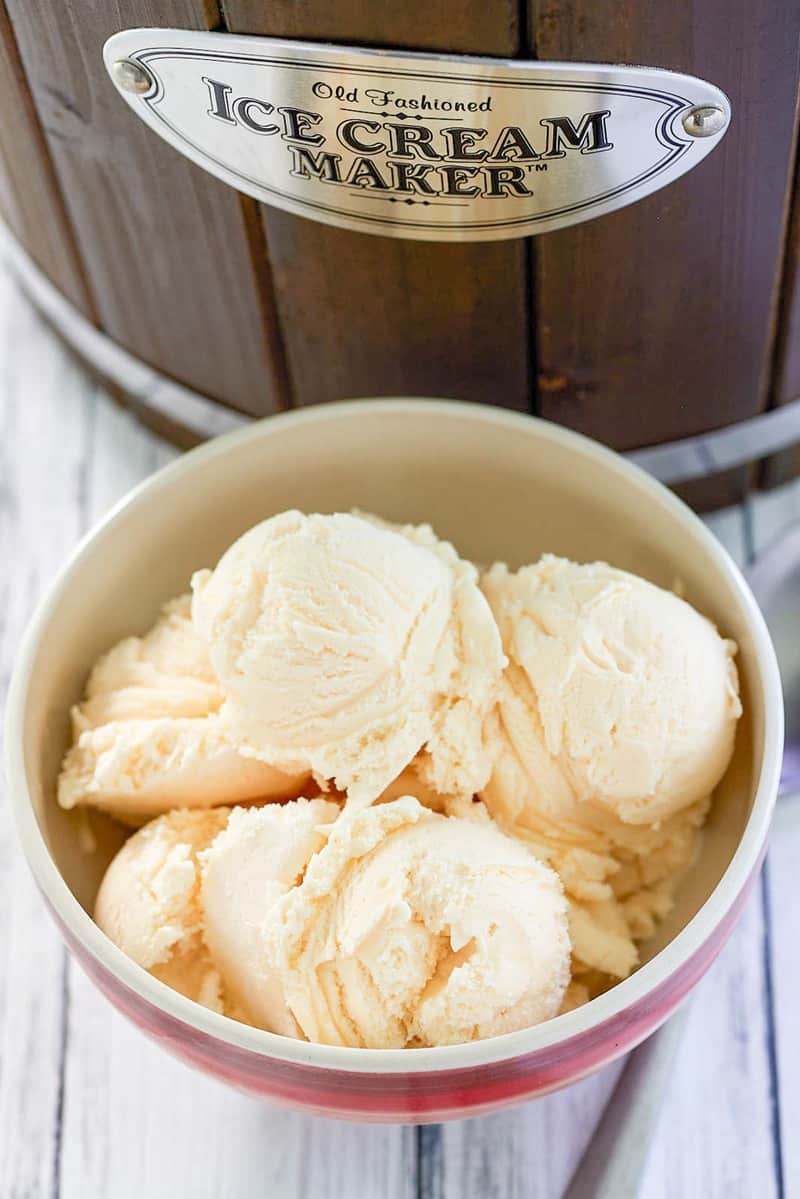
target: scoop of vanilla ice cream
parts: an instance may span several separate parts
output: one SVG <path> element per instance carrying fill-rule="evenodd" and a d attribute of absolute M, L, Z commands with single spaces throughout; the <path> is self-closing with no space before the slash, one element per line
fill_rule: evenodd
<path fill-rule="evenodd" d="M 522 838 L 559 873 L 569 899 L 573 952 L 582 964 L 616 977 L 625 977 L 639 960 L 635 941 L 649 934 L 670 908 L 675 888 L 697 852 L 699 831 L 709 807 L 709 794 L 728 766 L 740 710 L 733 643 L 722 639 L 712 625 L 681 599 L 625 572 L 600 564 L 582 566 L 549 556 L 515 574 L 497 565 L 482 579 L 510 660 L 503 679 L 495 718 L 498 744 L 492 777 L 480 795 L 500 826 Z"/>
<path fill-rule="evenodd" d="M 280 982 L 266 957 L 263 927 L 273 904 L 302 879 L 310 857 L 321 849 L 340 808 L 329 801 L 300 799 L 283 805 L 268 803 L 265 807 L 176 811 L 155 819 L 133 834 L 110 863 L 97 894 L 94 920 L 130 958 L 181 993 L 213 1009 L 270 1030 L 297 1037 L 302 1035 L 284 1000 Z"/>
<path fill-rule="evenodd" d="M 549 555 L 513 574 L 503 565 L 494 566 L 483 579 L 483 587 L 499 626 L 511 665 L 500 701 L 500 714 L 529 785 L 523 799 L 518 792 L 504 800 L 497 785 L 486 792 L 489 805 L 536 805 L 559 819 L 580 815 L 572 801 L 603 809 L 625 823 L 651 825 L 709 795 L 724 774 L 732 753 L 740 706 L 733 642 L 721 638 L 713 625 L 682 599 L 638 577 L 600 563 L 581 565 Z"/>
<path fill-rule="evenodd" d="M 132 835 L 115 856 L 104 875 L 97 897 L 94 916 L 98 925 L 123 952 L 162 981 L 192 999 L 220 1012 L 225 1010 L 221 977 L 209 954 L 203 938 L 203 915 L 198 854 L 209 846 L 226 825 L 229 813 L 224 807 L 203 811 L 174 811 L 151 822 Z"/>
<path fill-rule="evenodd" d="M 273 904 L 301 880 L 310 859 L 324 846 L 331 826 L 340 813 L 337 805 L 322 799 L 300 800 L 286 804 L 268 804 L 259 808 L 233 808 L 225 828 L 201 856 L 203 926 L 206 946 L 224 981 L 226 995 L 235 1001 L 253 1024 L 287 1036 L 302 1036 L 285 1000 L 279 979 L 266 954 L 263 929 Z"/>
<path fill-rule="evenodd" d="M 499 832 L 488 820 L 472 821 L 438 815 L 408 796 L 366 809 L 346 811 L 333 828 L 326 845 L 310 862 L 302 883 L 277 901 L 265 926 L 271 954 L 289 1007 L 306 1037 L 323 1043 L 375 1047 L 458 1043 L 511 1031 L 551 1018 L 559 1011 L 570 976 L 570 951 L 566 905 L 558 877 L 520 844 Z"/>
<path fill-rule="evenodd" d="M 512 662 L 506 670 L 500 692 L 498 734 L 500 742 L 492 777 L 480 796 L 500 826 L 523 838 L 557 869 L 568 892 L 580 899 L 591 901 L 608 899 L 614 894 L 622 864 L 628 864 L 624 870 L 625 894 L 632 893 L 634 878 L 641 886 L 652 885 L 691 861 L 695 834 L 707 813 L 709 801 L 707 796 L 665 818 L 649 824 L 627 824 L 612 809 L 581 799 L 557 760 L 548 755 L 539 719 L 535 694 L 523 670 Z"/>
<path fill-rule="evenodd" d="M 229 697 L 224 713 L 236 727 L 246 753 L 290 772 L 309 767 L 320 782 L 332 781 L 355 803 L 371 802 L 421 750 L 420 774 L 437 792 L 471 794 L 489 778 L 492 760 L 483 733 L 485 717 L 494 703 L 504 661 L 497 628 L 477 583 L 477 571 L 426 528 L 393 529 L 376 520 L 350 515 L 305 515 L 291 510 L 253 527 L 226 552 L 213 572 L 202 572 L 193 578 L 195 628 L 209 645 L 212 664 Z"/>
<path fill-rule="evenodd" d="M 124 819 L 139 823 L 171 808 L 211 806 L 259 798 L 295 796 L 307 780 L 308 770 L 289 774 L 238 752 L 235 728 L 218 716 L 225 698 L 210 662 L 206 645 L 192 627 L 189 595 L 168 602 L 158 623 L 143 637 L 127 637 L 97 662 L 88 681 L 85 701 L 72 709 L 74 742 L 65 758 L 58 784 L 58 802 L 66 809 L 81 803 L 103 808 Z"/>

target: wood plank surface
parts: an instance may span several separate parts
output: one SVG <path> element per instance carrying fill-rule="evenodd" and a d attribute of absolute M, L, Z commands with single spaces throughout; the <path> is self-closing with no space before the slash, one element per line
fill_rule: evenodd
<path fill-rule="evenodd" d="M 731 941 L 692 998 L 687 1029 L 664 1100 L 657 1132 L 641 1187 L 642 1199 L 710 1199 L 717 1196 L 744 1199 L 783 1199 L 775 1169 L 777 1129 L 775 1122 L 775 1086 L 769 1048 L 771 1017 L 766 1001 L 766 969 L 764 955 L 765 920 L 761 888 L 756 886 Z"/>
<path fill-rule="evenodd" d="M 358 396 L 406 394 L 465 398 L 528 411 L 530 401 L 529 356 L 530 317 L 527 301 L 525 242 L 454 245 L 397 240 L 336 229 L 264 207 L 262 212 L 295 400 L 301 404 Z M 320 0 L 274 4 L 265 0 L 226 0 L 222 10 L 228 30 L 238 33 L 325 37 L 341 42 L 513 55 L 520 49 L 516 2 L 509 0 L 487 5 L 471 0 L 458 4 L 420 0 L 405 5 L 333 4 Z"/>
<path fill-rule="evenodd" d="M 48 150 L 19 57 L 18 49 L 4 2 L 0 0 L 0 113 L 4 114 L 0 122 L 0 215 L 39 266 L 63 293 L 86 317 L 93 318 L 93 308 Z"/>
<path fill-rule="evenodd" d="M 513 54 L 519 39 L 519 7 L 504 0 L 489 4 L 482 0 L 433 0 L 428 3 L 366 3 L 362 0 L 338 0 L 329 4 L 315 0 L 220 0 L 222 14 L 228 28 L 234 31 L 264 33 L 266 23 L 272 36 L 310 40 L 329 40 L 377 46 L 386 45 L 413 50 L 446 49 L 451 46 L 463 53 L 484 54 Z"/>
<path fill-rule="evenodd" d="M 774 1040 L 776 1052 L 778 1099 L 782 1133 L 780 1161 L 784 1194 L 792 1199 L 800 1195 L 800 1153 L 796 1152 L 797 1130 L 800 1126 L 800 1075 L 796 1067 L 800 1057 L 800 1006 L 788 980 L 797 978 L 797 930 L 800 925 L 800 890 L 797 886 L 797 865 L 800 860 L 800 797 L 795 796 L 779 801 L 764 878 L 765 901 L 771 918 L 768 948 L 774 983 Z"/>
<path fill-rule="evenodd" d="M 779 407 L 800 399 L 800 158 L 796 168 L 783 273 L 774 369 L 771 394 L 771 407 Z M 779 485 L 800 476 L 800 445 L 796 444 L 765 462 L 761 480 L 766 487 Z"/>
<path fill-rule="evenodd" d="M 91 388 L 82 372 L 54 340 L 3 271 L 0 275 L 0 561 L 0 694 L 4 699 L 14 658 L 36 601 L 65 555 L 85 528 L 84 470 L 92 416 Z M 65 1048 L 64 1007 L 66 956 L 59 937 L 43 905 L 19 849 L 11 819 L 4 775 L 0 775 L 0 1116 L 0 1196 L 7 1199 L 56 1195 L 62 1103 L 61 1078 Z M 38 355 L 40 342 L 51 352 Z"/>
<path fill-rule="evenodd" d="M 415 1199 L 416 1194 L 415 1135 L 413 1128 L 374 1127 L 306 1117 L 260 1103 L 196 1073 L 166 1056 L 114 1011 L 74 966 L 70 977 L 70 1035 L 66 1067 L 61 1199 L 177 1199 L 250 1199 Z"/>
<path fill-rule="evenodd" d="M 538 239 L 539 399 L 542 414 L 624 449 L 685 436 L 753 415 L 765 406 L 772 347 L 773 319 L 783 248 L 785 192 L 792 164 L 800 7 L 763 0 L 681 0 L 666 5 L 659 0 L 539 0 L 530 11 L 531 45 L 541 59 L 643 63 L 694 73 L 719 85 L 731 97 L 734 120 L 723 142 L 705 162 L 676 183 L 620 212 Z M 746 476 L 741 472 L 720 481 L 713 496 L 707 482 L 704 496 L 724 503 L 740 496 Z"/>
<path fill-rule="evenodd" d="M 202 0 L 88 0 L 80 4 L 53 4 L 46 0 L 8 0 L 9 13 L 95 300 L 101 325 L 118 342 L 149 363 L 206 394 L 259 415 L 288 404 L 285 365 L 269 287 L 264 285 L 265 263 L 253 266 L 251 233 L 240 195 L 172 150 L 128 109 L 107 77 L 102 60 L 103 41 L 117 30 L 137 26 L 204 28 L 219 15 Z"/>
<path fill-rule="evenodd" d="M 800 1196 L 800 1154 L 793 1149 L 797 1142 L 796 1131 L 800 1125 L 800 1075 L 796 1067 L 800 1057 L 800 1007 L 795 999 L 798 982 L 797 930 L 800 925 L 800 891 L 797 886 L 797 871 L 800 858 L 800 797 L 796 795 L 779 799 L 762 885 L 767 917 L 765 950 L 771 968 L 772 1020 L 772 1041 L 777 1079 L 776 1109 L 780 1123 L 780 1169 L 784 1195 L 791 1199 Z M 757 554 L 800 520 L 800 484 L 799 480 L 754 498 L 749 502 L 747 525 L 753 551 Z"/>
<path fill-rule="evenodd" d="M 524 1105 L 505 1113 L 443 1125 L 440 1131 L 441 1151 L 433 1157 L 434 1168 L 423 1172 L 422 1199 L 528 1199 L 532 1195 L 553 1198 L 561 1195 L 579 1155 L 583 1150 L 623 1065 L 618 1063 L 564 1091 Z"/>

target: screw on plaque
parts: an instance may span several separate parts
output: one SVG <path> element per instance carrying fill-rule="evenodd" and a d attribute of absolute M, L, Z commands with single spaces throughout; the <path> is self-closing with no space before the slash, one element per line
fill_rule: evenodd
<path fill-rule="evenodd" d="M 127 92 L 138 94 L 144 94 L 153 90 L 154 81 L 151 75 L 137 62 L 131 59 L 121 59 L 114 62 L 112 68 L 113 77 L 120 88 Z"/>
<path fill-rule="evenodd" d="M 716 105 L 705 104 L 693 106 L 682 116 L 682 124 L 686 133 L 692 137 L 697 138 L 712 136 L 721 132 L 725 127 L 728 119 L 724 110 Z"/>

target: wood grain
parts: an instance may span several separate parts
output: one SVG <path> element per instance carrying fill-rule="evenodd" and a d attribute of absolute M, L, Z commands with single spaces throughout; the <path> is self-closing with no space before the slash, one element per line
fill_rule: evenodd
<path fill-rule="evenodd" d="M 34 260 L 62 292 L 86 317 L 93 318 L 93 307 L 46 144 L 19 57 L 18 49 L 4 3 L 0 0 L 0 111 L 4 115 L 0 122 L 0 214 Z"/>
<path fill-rule="evenodd" d="M 334 40 L 351 44 L 386 45 L 414 50 L 454 48 L 463 53 L 488 54 L 514 54 L 519 38 L 519 6 L 504 0 L 489 5 L 482 0 L 432 0 L 428 3 L 366 3 L 362 0 L 338 0 L 334 3 L 323 3 L 318 0 L 231 0 L 221 0 L 221 7 L 227 28 L 241 32 L 268 32 L 273 36 L 311 40 Z"/>
<path fill-rule="evenodd" d="M 253 269 L 252 240 L 238 194 L 189 162 L 146 128 L 125 105 L 106 76 L 101 51 L 107 36 L 131 25 L 205 28 L 211 11 L 199 0 L 88 0 L 80 5 L 52 4 L 45 0 L 8 0 L 9 13 L 96 303 L 101 325 L 117 341 L 149 363 L 206 394 L 253 413 L 265 413 L 288 404 L 285 371 L 270 290 L 263 286 L 263 268 Z"/>
<path fill-rule="evenodd" d="M 672 489 L 689 505 L 701 513 L 706 513 L 738 503 L 750 490 L 754 484 L 758 463 L 751 466 L 738 467 L 722 472 L 675 485 Z"/>
<path fill-rule="evenodd" d="M 562 1194 L 579 1155 L 583 1150 L 617 1079 L 622 1063 L 616 1063 L 598 1074 L 565 1090 L 507 1112 L 474 1120 L 451 1123 L 442 1127 L 442 1151 L 438 1158 L 438 1174 L 426 1178 L 427 1190 L 423 1194 L 449 1199 L 528 1199 L 532 1195 L 555 1199 Z"/>
<path fill-rule="evenodd" d="M 528 410 L 530 397 L 526 266 L 524 242 L 454 245 L 394 240 L 335 229 L 264 207 L 262 212 L 295 400 L 302 404 L 358 396 L 411 394 L 463 398 Z M 273 4 L 255 0 L 226 0 L 223 9 L 227 29 L 239 33 L 328 37 L 340 42 L 419 47 L 509 55 L 519 52 L 517 5 L 510 0 L 486 6 L 472 0 L 458 4 L 418 0 L 406 5 L 332 4 L 323 1 Z"/>
<path fill-rule="evenodd" d="M 693 172 L 656 194 L 617 213 L 538 239 L 539 397 L 542 414 L 623 448 L 650 444 L 724 425 L 758 412 L 765 406 L 773 335 L 773 319 L 783 247 L 784 199 L 792 159 L 800 7 L 758 0 L 661 3 L 656 0 L 576 0 L 541 0 L 531 12 L 532 45 L 540 58 L 642 62 L 697 74 L 721 86 L 732 99 L 733 123 L 721 146 Z M 731 499 L 731 480 L 723 480 L 717 498 Z M 745 479 L 741 474 L 732 490 L 740 491 Z"/>
<path fill-rule="evenodd" d="M 61 1199 L 163 1199 L 193 1196 L 204 1199 L 369 1199 L 416 1199 L 414 1129 L 394 1127 L 370 1127 L 305 1117 L 242 1096 L 170 1059 L 112 1010 L 77 968 L 70 977 L 71 1017 L 66 1073 Z"/>
<path fill-rule="evenodd" d="M 784 1194 L 794 1197 L 800 1194 L 800 1153 L 795 1151 L 796 1128 L 800 1127 L 800 1080 L 794 1066 L 800 1059 L 800 1007 L 794 998 L 788 981 L 798 978 L 795 931 L 800 920 L 800 891 L 796 885 L 800 852 L 800 803 L 796 796 L 780 805 L 775 820 L 775 828 L 764 877 L 765 901 L 772 917 L 769 950 L 775 997 L 775 1026 L 777 1057 L 777 1097 L 781 1120 L 781 1160 Z"/>
<path fill-rule="evenodd" d="M 800 398 L 800 159 L 796 168 L 784 265 L 774 368 L 771 395 L 771 406 L 775 407 L 784 405 Z M 800 475 L 800 446 L 796 445 L 766 460 L 760 481 L 766 486 L 776 486 Z"/>
<path fill-rule="evenodd" d="M 791 1199 L 800 1194 L 800 1153 L 795 1151 L 796 1130 L 800 1125 L 800 1076 L 795 1066 L 800 1059 L 800 1007 L 796 1001 L 798 970 L 796 931 L 800 922 L 800 891 L 797 886 L 797 864 L 800 859 L 800 797 L 793 795 L 778 800 L 762 884 L 766 918 L 765 954 L 770 967 L 771 1018 L 769 1043 L 775 1059 L 776 1084 L 775 1111 L 780 1127 L 779 1145 L 781 1178 L 784 1195 Z M 800 521 L 800 480 L 755 497 L 750 501 L 748 526 L 754 554 L 759 553 L 786 529 Z"/>
<path fill-rule="evenodd" d="M 43 331 L 41 322 L 2 271 L 0 291 L 0 552 L 4 566 L 0 573 L 0 697 L 4 701 L 13 662 L 33 607 L 62 558 L 84 529 L 83 475 L 94 404 L 84 374 L 52 337 L 47 337 L 51 353 L 36 353 Z M 4 775 L 0 779 L 0 1196 L 39 1199 L 56 1194 L 62 1096 L 61 1069 L 65 1050 L 64 1009 L 65 952 L 26 867 L 14 833 Z"/>
<path fill-rule="evenodd" d="M 764 876 L 764 898 L 771 918 L 768 951 L 771 965 L 774 999 L 774 1044 L 777 1060 L 777 1095 L 782 1134 L 780 1146 L 784 1194 L 790 1197 L 800 1195 L 800 1155 L 792 1147 L 800 1121 L 800 1077 L 795 1067 L 800 1057 L 800 1008 L 788 980 L 797 978 L 796 930 L 800 921 L 800 889 L 796 886 L 797 864 L 800 859 L 800 798 L 794 796 L 780 801 Z M 800 493 L 795 506 L 800 516 Z"/>
<path fill-rule="evenodd" d="M 685 1040 L 679 1051 L 674 1074 L 666 1094 L 659 1127 L 641 1189 L 643 1199 L 704 1199 L 714 1196 L 767 1199 L 782 1199 L 774 1169 L 775 1135 L 774 1088 L 768 1044 L 770 1017 L 765 1004 L 764 915 L 761 891 L 756 887 L 732 939 L 692 998 Z M 705 1152 L 708 1137 L 714 1138 L 714 1152 Z M 728 1149 L 722 1154 L 717 1147 L 723 1145 Z"/>

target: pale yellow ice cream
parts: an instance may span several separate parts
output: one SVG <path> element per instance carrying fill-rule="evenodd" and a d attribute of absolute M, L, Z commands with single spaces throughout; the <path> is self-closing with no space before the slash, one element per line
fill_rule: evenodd
<path fill-rule="evenodd" d="M 528 840 L 559 872 L 571 901 L 571 928 L 574 952 L 584 964 L 623 978 L 639 960 L 634 940 L 647 935 L 670 907 L 672 890 L 695 853 L 697 832 L 707 812 L 710 794 L 728 766 L 740 711 L 733 643 L 720 637 L 713 625 L 681 599 L 637 577 L 600 563 L 580 565 L 547 555 L 538 563 L 514 573 L 497 564 L 482 580 L 509 658 L 497 710 L 499 746 L 492 778 L 481 794 L 488 809 L 503 827 Z"/>
<path fill-rule="evenodd" d="M 485 718 L 494 703 L 504 661 L 497 628 L 477 583 L 477 572 L 426 527 L 395 530 L 371 518 L 340 514 L 327 516 L 286 512 L 252 528 L 227 551 L 213 572 L 200 572 L 194 579 L 194 627 L 209 646 L 211 662 L 229 698 L 222 715 L 235 730 L 242 751 L 291 773 L 309 767 L 320 782 L 332 781 L 355 805 L 373 800 L 419 753 L 422 782 L 443 793 L 471 794 L 488 780 L 492 761 L 483 734 Z"/>
<path fill-rule="evenodd" d="M 94 915 L 99 926 L 124 953 L 153 975 L 196 1002 L 220 1012 L 229 1010 L 224 1000 L 222 979 L 205 946 L 199 855 L 227 825 L 229 809 L 217 808 L 205 811 L 175 811 L 150 822 L 131 836 L 108 866 L 97 896 Z"/>
<path fill-rule="evenodd" d="M 558 1014 L 570 977 L 570 951 L 565 900 L 558 877 L 520 843 L 501 834 L 489 821 L 450 818 L 430 812 L 410 796 L 344 815 L 334 827 L 325 848 L 312 859 L 301 884 L 274 905 L 267 927 L 269 947 L 290 1009 L 308 1039 L 349 1046 L 393 1047 L 458 1043 L 520 1029 Z"/>
<path fill-rule="evenodd" d="M 161 980 L 209 1008 L 281 1034 L 336 1045 L 388 1048 L 459 1043 L 528 1027 L 576 1006 L 637 967 L 639 947 L 670 909 L 677 884 L 694 859 L 713 791 L 730 761 L 740 707 L 734 645 L 678 596 L 603 563 L 579 565 L 550 555 L 514 573 L 497 564 L 483 576 L 426 526 L 393 527 L 372 516 L 284 513 L 256 526 L 231 546 L 214 570 L 195 574 L 192 594 L 171 602 L 148 635 L 126 639 L 98 661 L 73 716 L 74 738 L 58 783 L 61 806 L 95 805 L 133 823 L 161 814 L 132 836 L 108 868 L 97 898 L 96 921 L 124 952 Z M 291 802 L 234 807 L 255 800 L 291 797 Z M 322 788 L 323 798 L 293 798 Z"/>
<path fill-rule="evenodd" d="M 720 637 L 713 625 L 679 597 L 640 578 L 600 563 L 580 565 L 549 555 L 513 574 L 500 564 L 483 577 L 483 587 L 499 625 L 508 657 L 519 670 L 508 672 L 509 686 L 533 701 L 526 740 L 536 741 L 552 770 L 541 784 L 542 800 L 556 814 L 565 790 L 569 797 L 604 809 L 628 823 L 650 825 L 709 795 L 725 771 L 732 753 L 737 719 L 741 712 L 734 658 L 735 644 Z"/>
<path fill-rule="evenodd" d="M 137 963 L 185 995 L 213 1009 L 278 1033 L 330 1043 L 379 1047 L 455 1043 L 526 1027 L 559 1013 L 569 981 L 570 953 L 566 904 L 558 877 L 521 844 L 500 834 L 485 814 L 472 820 L 441 817 L 406 797 L 342 816 L 337 805 L 320 798 L 246 809 L 172 812 L 153 821 L 132 836 L 109 866 L 96 899 L 95 918 L 110 938 Z"/>
<path fill-rule="evenodd" d="M 288 797 L 298 794 L 309 777 L 307 770 L 289 774 L 239 752 L 234 729 L 218 715 L 225 699 L 212 667 L 205 644 L 192 628 L 189 595 L 167 603 L 160 619 L 146 636 L 126 638 L 98 661 L 89 677 L 85 700 L 72 711 L 74 742 L 64 761 L 58 789 L 59 804 L 66 808 L 85 803 L 105 810 L 137 824 L 167 810 L 182 807 L 204 807 L 268 797 Z"/>
<path fill-rule="evenodd" d="M 225 983 L 226 995 L 239 1006 L 253 1024 L 290 1037 L 302 1035 L 286 1004 L 281 983 L 266 954 L 264 927 L 274 903 L 300 881 L 311 857 L 323 847 L 332 824 L 340 814 L 338 805 L 321 799 L 301 800 L 286 804 L 270 804 L 254 809 L 234 809 L 225 828 L 202 856 L 202 902 L 205 944 Z"/>
<path fill-rule="evenodd" d="M 284 805 L 272 804 L 257 808 L 176 811 L 150 822 L 129 839 L 110 864 L 97 895 L 95 921 L 126 954 L 153 975 L 196 1002 L 261 1027 L 290 1036 L 300 1035 L 265 955 L 263 925 L 275 901 L 301 880 L 309 859 L 324 845 L 328 828 L 339 814 L 338 805 L 322 800 L 297 800 Z"/>

